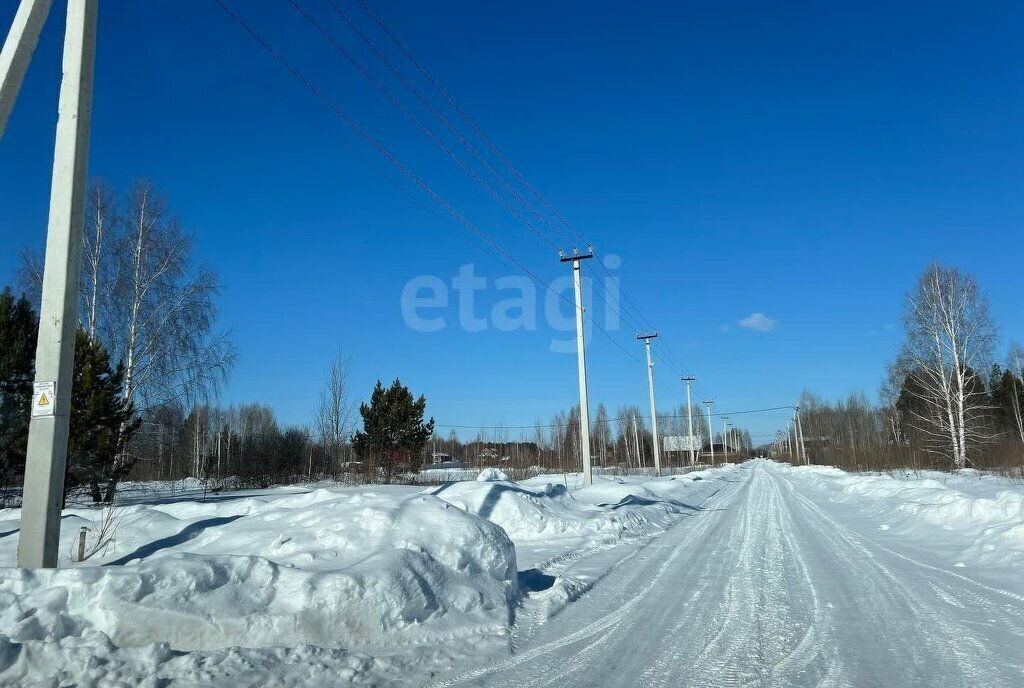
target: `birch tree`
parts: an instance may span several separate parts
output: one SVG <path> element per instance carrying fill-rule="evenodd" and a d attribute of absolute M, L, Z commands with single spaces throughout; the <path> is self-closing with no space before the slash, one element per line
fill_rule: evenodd
<path fill-rule="evenodd" d="M 182 229 L 179 219 L 168 214 L 166 200 L 147 182 L 138 182 L 133 188 L 126 203 L 122 233 L 113 248 L 117 274 L 113 290 L 117 305 L 108 324 L 111 347 L 122 355 L 126 370 L 124 394 L 126 404 L 133 402 L 143 409 L 172 401 L 192 402 L 214 393 L 231 368 L 234 360 L 234 348 L 227 333 L 214 332 L 217 311 L 214 300 L 220 288 L 215 272 L 204 266 L 191 271 L 193 238 Z"/>
<path fill-rule="evenodd" d="M 925 449 L 949 458 L 957 469 L 966 467 L 970 450 L 991 437 L 982 416 L 985 406 L 985 390 L 975 371 L 983 370 L 991 359 L 996 339 L 996 328 L 989 314 L 987 300 L 972 277 L 953 267 L 942 266 L 936 262 L 928 266 L 906 301 L 903 318 L 906 340 L 899 358 L 900 366 L 913 383 L 905 386 L 920 404 L 910 406 L 914 424 L 926 439 Z"/>
<path fill-rule="evenodd" d="M 124 401 L 144 413 L 162 405 L 178 403 L 188 406 L 213 397 L 234 365 L 235 351 L 229 333 L 215 330 L 217 312 L 215 300 L 221 290 L 217 275 L 207 266 L 193 266 L 194 239 L 183 228 L 179 219 L 168 211 L 167 202 L 148 181 L 137 181 L 122 204 L 104 182 L 96 181 L 89 190 L 84 227 L 80 319 L 91 338 L 99 337 L 113 357 L 125 363 Z M 28 250 L 21 255 L 21 281 L 38 302 L 42 279 L 42 257 Z"/>
<path fill-rule="evenodd" d="M 592 432 L 592 451 L 596 451 L 601 459 L 601 466 L 608 466 L 608 449 L 611 444 L 611 435 L 607 410 L 604 403 L 599 403 L 596 412 L 596 419 L 594 428 Z"/>
<path fill-rule="evenodd" d="M 334 470 L 340 465 L 342 448 L 351 429 L 353 412 L 349 390 L 348 363 L 340 349 L 330 363 L 326 381 L 320 395 L 315 421 L 318 437 L 326 452 Z"/>
<path fill-rule="evenodd" d="M 109 240 L 116 231 L 120 220 L 116 195 L 102 180 L 96 180 L 91 185 L 87 194 L 85 220 L 83 232 L 83 251 L 81 289 L 81 311 L 80 320 L 90 340 L 95 340 L 104 306 L 109 307 L 109 287 L 116 281 L 116 275 L 110 273 L 117 267 L 107 258 Z"/>

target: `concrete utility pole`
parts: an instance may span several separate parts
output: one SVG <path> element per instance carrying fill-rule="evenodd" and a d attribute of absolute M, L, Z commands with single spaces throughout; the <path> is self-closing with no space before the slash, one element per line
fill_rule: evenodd
<path fill-rule="evenodd" d="M 722 417 L 723 425 L 723 431 L 722 435 L 723 443 L 723 460 L 728 464 L 728 455 L 729 451 L 728 444 L 728 419 L 727 415 Z"/>
<path fill-rule="evenodd" d="M 797 434 L 796 419 L 796 411 L 794 406 L 793 416 L 790 421 L 790 425 L 792 429 L 793 441 L 793 451 L 791 452 L 794 465 L 802 463 L 802 459 L 799 448 L 799 439 Z"/>
<path fill-rule="evenodd" d="M 690 466 L 694 465 L 696 462 L 696 451 L 693 445 L 693 428 L 691 404 L 691 396 L 690 387 L 695 378 L 691 376 L 687 376 L 680 379 L 686 383 L 687 403 L 688 427 L 690 447 Z"/>
<path fill-rule="evenodd" d="M 91 114 L 98 0 L 68 0 L 63 62 L 63 78 L 60 90 L 38 337 L 35 365 L 35 382 L 28 443 L 18 555 L 18 565 L 24 567 L 56 567 L 69 429 L 71 390 L 77 322 L 77 306 L 81 259 L 83 220 Z"/>
<path fill-rule="evenodd" d="M 632 422 L 634 441 L 634 445 L 636 452 L 637 465 L 638 469 L 642 467 L 641 465 L 640 446 L 639 444 L 636 415 L 634 414 L 632 417 Z"/>
<path fill-rule="evenodd" d="M 0 53 L 0 139 L 3 135 L 8 119 L 11 113 L 18 94 L 52 4 L 52 0 L 22 0 L 17 11 Z"/>
<path fill-rule="evenodd" d="M 652 362 L 650 341 L 659 335 L 655 333 L 653 334 L 637 335 L 637 339 L 644 341 L 647 360 L 648 371 L 649 393 L 651 409 L 652 425 L 652 433 L 654 448 L 654 459 L 655 475 L 660 477 L 661 471 L 660 450 L 658 437 L 653 374 L 653 362 Z"/>
<path fill-rule="evenodd" d="M 578 357 L 578 370 L 580 405 L 580 444 L 581 448 L 584 486 L 592 485 L 592 472 L 590 447 L 588 394 L 584 332 L 584 306 L 582 300 L 580 261 L 592 258 L 593 254 L 592 249 L 586 254 L 581 255 L 574 251 L 574 256 L 560 256 L 560 262 L 572 262 L 575 300 L 576 322 Z"/>
<path fill-rule="evenodd" d="M 791 419 L 787 425 L 787 440 L 789 443 L 789 449 L 790 459 L 795 463 L 797 463 L 798 457 L 797 453 L 796 430 L 795 422 Z"/>
<path fill-rule="evenodd" d="M 794 407 L 796 420 L 796 424 L 799 441 L 799 447 L 804 465 L 809 463 L 807 456 L 802 429 L 802 425 L 800 415 L 800 407 L 798 405 Z"/>
<path fill-rule="evenodd" d="M 714 458 L 713 439 L 713 433 L 711 415 L 713 400 L 707 400 L 702 402 L 707 406 L 707 415 L 709 438 L 711 465 L 713 466 L 715 462 Z"/>

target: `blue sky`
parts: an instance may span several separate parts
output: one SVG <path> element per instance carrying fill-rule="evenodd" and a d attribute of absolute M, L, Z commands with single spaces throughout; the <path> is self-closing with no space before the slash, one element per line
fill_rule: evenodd
<path fill-rule="evenodd" d="M 698 395 L 712 395 L 724 411 L 792 403 L 804 386 L 832 398 L 860 389 L 873 396 L 898 343 L 901 300 L 927 262 L 935 257 L 976 275 L 989 297 L 1004 340 L 1024 338 L 1020 293 L 1024 78 L 1020 3 L 820 3 L 400 2 L 377 0 L 372 5 L 529 181 L 604 254 L 622 259 L 615 274 L 685 370 L 698 376 Z M 336 143 L 339 139 L 369 158 L 375 155 L 341 120 L 275 63 L 210 0 L 165 1 L 206 39 L 198 38 L 157 4 L 111 0 L 101 5 L 90 171 L 123 190 L 138 176 L 152 179 L 197 238 L 199 259 L 215 267 L 223 281 L 221 323 L 233 331 L 241 357 L 224 399 L 269 402 L 287 421 L 304 422 L 311 416 L 326 365 L 338 345 L 351 357 L 353 387 L 365 398 L 377 378 L 399 378 L 428 397 L 428 411 L 445 424 L 532 423 L 576 402 L 576 357 L 550 351 L 553 330 L 465 332 L 453 297 L 441 332 L 415 332 L 403 321 L 400 296 L 407 281 L 426 274 L 450 282 L 470 262 L 490 286 L 477 296 L 479 315 L 506 296 L 493 280 L 518 273 L 489 254 L 450 218 L 439 219 Z M 569 274 L 552 249 L 490 198 L 349 65 L 284 1 L 226 2 L 463 214 L 546 281 Z M 44 243 L 64 4 L 57 2 L 0 148 L 0 283 L 13 283 L 20 248 Z M 588 353 L 592 403 L 647 405 L 645 368 L 597 335 Z M 300 0 L 367 63 L 372 57 L 323 0 Z M 657 365 L 659 407 L 683 402 L 683 389 L 674 371 Z M 625 325 L 612 336 L 639 360 L 644 352 Z M 745 328 L 738 323 L 757 312 L 776 322 L 771 332 Z M 777 427 L 777 415 L 746 418 L 757 433 Z M 356 1 L 339 0 L 366 28 L 374 28 Z M 0 26 L 10 22 L 15 2 L 0 5 Z"/>

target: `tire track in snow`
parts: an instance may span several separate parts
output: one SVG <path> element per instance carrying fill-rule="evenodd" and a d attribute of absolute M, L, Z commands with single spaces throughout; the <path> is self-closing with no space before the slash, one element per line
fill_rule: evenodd
<path fill-rule="evenodd" d="M 455 677 L 433 684 L 437 688 L 447 688 L 497 673 L 509 671 L 524 664 L 552 654 L 561 649 L 590 639 L 630 618 L 633 611 L 673 568 L 686 551 L 689 544 L 698 539 L 719 520 L 721 515 L 742 490 L 736 487 L 716 492 L 715 498 L 705 501 L 705 509 L 692 528 L 687 531 L 678 542 L 655 541 L 653 545 L 645 549 L 645 553 L 652 553 L 662 549 L 671 549 L 670 553 L 658 566 L 646 584 L 614 612 L 583 627 L 557 640 L 540 645 L 492 665 L 475 669 Z M 564 671 L 566 662 L 557 661 L 561 673 L 568 674 L 578 670 L 579 661 L 570 660 L 570 671 Z M 543 685 L 535 679 L 530 685 Z M 537 676 L 550 675 L 550 671 Z"/>
<path fill-rule="evenodd" d="M 961 685 L 1018 686 L 1021 666 L 1007 663 L 1002 657 L 994 652 L 990 643 L 978 637 L 963 620 L 964 605 L 951 614 L 942 605 L 949 605 L 948 597 L 960 594 L 959 590 L 946 589 L 946 594 L 930 601 L 922 592 L 929 586 L 910 587 L 908 583 L 919 579 L 899 575 L 883 563 L 872 547 L 896 556 L 900 560 L 940 572 L 944 570 L 921 563 L 863 537 L 831 517 L 810 499 L 797 490 L 793 480 L 779 476 L 788 488 L 793 501 L 800 506 L 809 517 L 808 522 L 816 522 L 818 531 L 836 544 L 835 551 L 843 556 L 848 566 L 859 566 L 864 584 L 881 599 L 887 598 L 910 611 L 909 615 L 889 614 L 891 624 L 895 623 L 904 627 L 904 632 L 891 636 L 903 644 L 903 649 L 914 661 L 914 668 L 920 671 L 933 671 L 933 675 L 944 679 L 934 685 Z M 1009 592 L 978 584 L 981 588 L 997 594 Z M 997 668 L 1005 670 L 1002 677 L 993 674 Z M 938 673 L 934 673 L 935 665 L 943 667 Z M 968 581 L 966 576 L 952 575 Z M 959 676 L 959 681 L 952 680 L 952 676 Z M 912 675 L 907 680 L 918 678 Z"/>
<path fill-rule="evenodd" d="M 1022 625 L 1016 594 L 958 580 L 964 576 L 925 565 L 878 545 L 803 494 L 798 478 L 769 463 L 755 462 L 735 473 L 749 478 L 706 505 L 709 510 L 635 552 L 582 599 L 525 641 L 525 650 L 489 667 L 475 669 L 437 685 L 536 686 L 755 686 L 775 688 L 918 685 L 1015 687 L 1024 671 L 1024 647 L 1018 642 Z"/>

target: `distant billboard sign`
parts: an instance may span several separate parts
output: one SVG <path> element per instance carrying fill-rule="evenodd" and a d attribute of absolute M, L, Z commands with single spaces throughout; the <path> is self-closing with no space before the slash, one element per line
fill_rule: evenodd
<path fill-rule="evenodd" d="M 700 438 L 696 436 L 689 435 L 685 436 L 666 436 L 664 439 L 664 451 L 696 451 L 701 449 L 701 445 Z"/>

